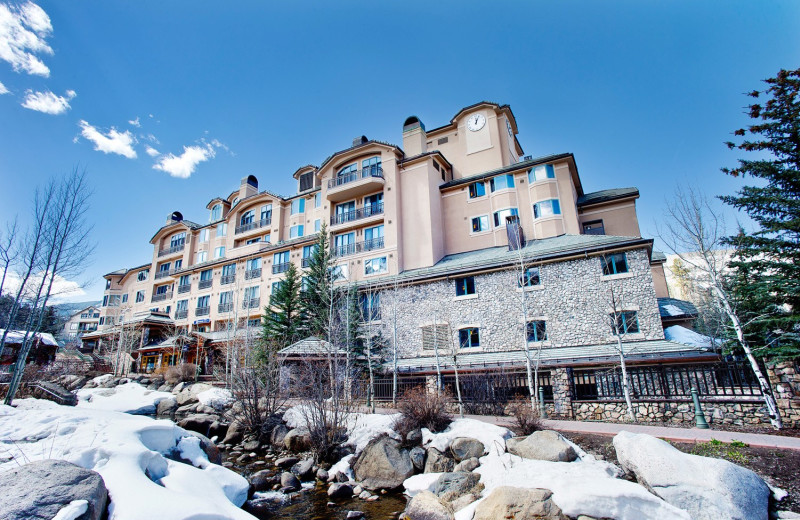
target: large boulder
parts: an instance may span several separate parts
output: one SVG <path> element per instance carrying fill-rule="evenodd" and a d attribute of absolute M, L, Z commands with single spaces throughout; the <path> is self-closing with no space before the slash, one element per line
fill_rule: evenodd
<path fill-rule="evenodd" d="M 213 389 L 212 385 L 205 383 L 196 383 L 189 386 L 185 386 L 177 395 L 176 398 L 179 406 L 198 401 L 197 395 L 202 392 Z"/>
<path fill-rule="evenodd" d="M 426 453 L 424 449 L 419 446 L 416 446 L 410 450 L 409 454 L 413 465 L 416 470 L 421 471 L 424 469 Z"/>
<path fill-rule="evenodd" d="M 435 483 L 433 492 L 443 500 L 450 502 L 464 495 L 472 493 L 477 495 L 483 488 L 483 484 L 479 484 L 480 479 L 480 475 L 476 473 L 466 472 L 452 472 L 442 474 Z"/>
<path fill-rule="evenodd" d="M 450 446 L 450 450 L 456 462 L 458 462 L 475 457 L 476 458 L 482 457 L 485 451 L 484 444 L 477 439 L 465 437 L 460 437 L 453 440 Z"/>
<path fill-rule="evenodd" d="M 441 473 L 453 471 L 455 464 L 454 460 L 436 449 L 437 448 L 428 448 L 426 455 L 426 459 L 423 473 Z"/>
<path fill-rule="evenodd" d="M 285 446 L 284 440 L 286 436 L 289 431 L 285 424 L 281 423 L 274 427 L 270 435 L 270 443 L 274 446 Z"/>
<path fill-rule="evenodd" d="M 577 458 L 577 454 L 571 444 L 569 443 L 557 432 L 549 430 L 538 431 L 533 433 L 523 440 L 514 442 L 507 442 L 507 448 L 510 453 L 524 458 L 554 462 L 572 462 Z"/>
<path fill-rule="evenodd" d="M 63 460 L 47 459 L 31 463 L 0 474 L 0 517 L 4 520 L 49 520 L 56 516 L 60 510 L 74 501 L 85 500 L 89 503 L 85 513 L 78 517 L 81 520 L 100 520 L 105 513 L 108 495 L 103 479 L 99 474 Z"/>
<path fill-rule="evenodd" d="M 259 492 L 268 490 L 279 481 L 280 477 L 272 470 L 265 469 L 253 473 L 249 478 L 253 491 Z"/>
<path fill-rule="evenodd" d="M 351 484 L 347 483 L 330 483 L 327 493 L 330 499 L 347 499 L 353 497 L 353 488 Z"/>
<path fill-rule="evenodd" d="M 245 430 L 241 423 L 234 419 L 230 424 L 228 428 L 225 436 L 221 443 L 229 445 L 236 444 L 241 441 Z"/>
<path fill-rule="evenodd" d="M 304 428 L 296 428 L 287 432 L 283 440 L 285 446 L 290 452 L 297 453 L 305 451 L 309 449 L 311 440 L 309 431 Z"/>
<path fill-rule="evenodd" d="M 552 491 L 544 489 L 529 489 L 505 486 L 496 488 L 476 507 L 473 520 L 491 520 L 511 518 L 518 520 L 568 520 L 559 507 L 551 501 Z"/>
<path fill-rule="evenodd" d="M 477 468 L 480 464 L 478 458 L 472 457 L 474 458 L 467 459 L 462 461 L 456 465 L 453 471 L 457 472 L 461 471 L 470 472 Z"/>
<path fill-rule="evenodd" d="M 280 477 L 281 489 L 285 492 L 290 492 L 297 491 L 301 489 L 301 484 L 299 480 L 293 473 L 287 472 L 283 472 Z"/>
<path fill-rule="evenodd" d="M 442 500 L 430 491 L 424 490 L 415 495 L 408 503 L 404 513 L 404 517 L 410 520 L 454 520 L 454 512 L 452 506 Z"/>
<path fill-rule="evenodd" d="M 310 458 L 303 461 L 299 462 L 291 467 L 291 472 L 298 476 L 301 481 L 306 481 L 313 480 L 315 475 L 314 468 L 314 458 Z"/>
<path fill-rule="evenodd" d="M 687 511 L 694 520 L 731 519 L 766 520 L 768 516 L 769 487 L 756 473 L 724 460 L 682 453 L 665 441 L 645 434 L 636 434 L 623 431 L 615 436 L 613 442 L 619 462 L 623 468 L 634 473 L 639 482 L 668 503 Z"/>
<path fill-rule="evenodd" d="M 205 453 L 209 461 L 214 464 L 221 464 L 222 460 L 221 453 L 216 444 L 203 434 L 189 430 L 187 433 L 200 439 L 200 447 Z"/>
<path fill-rule="evenodd" d="M 217 416 L 205 414 L 196 414 L 187 417 L 179 421 L 177 425 L 185 429 L 200 433 L 204 435 L 208 434 L 212 424 L 219 419 Z"/>
<path fill-rule="evenodd" d="M 401 486 L 404 480 L 413 475 L 414 469 L 408 450 L 402 449 L 399 442 L 385 435 L 382 435 L 370 441 L 358 458 L 353 468 L 356 479 L 362 483 L 362 487 L 369 490 L 388 489 L 393 489 Z"/>
<path fill-rule="evenodd" d="M 167 398 L 159 401 L 156 408 L 156 415 L 159 417 L 163 417 L 174 418 L 176 411 L 178 407 L 177 402 L 175 398 Z"/>

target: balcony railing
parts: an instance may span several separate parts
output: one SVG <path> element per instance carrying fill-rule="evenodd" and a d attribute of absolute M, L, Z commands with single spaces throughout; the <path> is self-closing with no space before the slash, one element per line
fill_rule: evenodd
<path fill-rule="evenodd" d="M 226 302 L 224 303 L 220 303 L 218 306 L 218 312 L 221 313 L 230 312 L 233 308 L 233 303 L 231 302 Z"/>
<path fill-rule="evenodd" d="M 173 270 L 164 271 L 160 271 L 156 272 L 154 279 L 159 279 L 167 277 L 171 277 L 177 273 L 178 269 L 171 269 Z"/>
<path fill-rule="evenodd" d="M 245 280 L 248 280 L 260 277 L 262 273 L 262 269 L 260 268 L 256 268 L 254 269 L 250 269 L 245 271 Z"/>
<path fill-rule="evenodd" d="M 181 294 L 188 292 L 191 290 L 191 284 L 185 284 L 181 285 L 178 285 L 177 290 L 178 293 Z"/>
<path fill-rule="evenodd" d="M 184 319 L 188 317 L 188 309 L 181 309 L 175 311 L 175 319 Z"/>
<path fill-rule="evenodd" d="M 308 268 L 311 263 L 312 257 L 303 257 L 302 260 L 301 266 L 304 268 Z"/>
<path fill-rule="evenodd" d="M 245 309 L 250 309 L 259 307 L 260 303 L 260 297 L 254 297 L 256 298 L 252 298 L 243 300 L 242 304 L 242 308 Z"/>
<path fill-rule="evenodd" d="M 370 217 L 370 216 L 383 214 L 384 210 L 384 206 L 382 202 L 378 203 L 372 204 L 346 212 L 338 213 L 331 217 L 331 225 L 341 224 Z"/>
<path fill-rule="evenodd" d="M 157 257 L 161 257 L 176 253 L 184 250 L 185 243 L 180 243 L 180 244 L 172 246 L 166 249 L 159 250 Z"/>
<path fill-rule="evenodd" d="M 342 175 L 328 181 L 328 189 L 333 188 L 365 178 L 383 178 L 383 169 L 379 166 L 374 166 L 355 171 L 344 175 Z"/>
<path fill-rule="evenodd" d="M 235 280 L 236 275 L 234 274 L 225 275 L 221 277 L 221 285 L 225 285 L 233 283 Z"/>
<path fill-rule="evenodd" d="M 384 236 L 357 243 L 348 244 L 339 246 L 335 246 L 332 250 L 332 256 L 337 257 L 341 257 L 374 250 L 381 249 L 384 247 Z"/>
<path fill-rule="evenodd" d="M 151 302 L 158 302 L 163 301 L 169 299 L 171 299 L 173 294 L 171 290 L 169 292 L 153 294 L 151 298 Z"/>
<path fill-rule="evenodd" d="M 235 234 L 239 234 L 253 229 L 257 229 L 263 227 L 271 225 L 271 218 L 267 218 L 265 219 L 257 220 L 235 227 Z"/>
<path fill-rule="evenodd" d="M 204 306 L 206 307 L 197 307 L 195 311 L 195 316 L 202 316 L 209 315 L 210 311 L 210 307 L 208 306 Z"/>
<path fill-rule="evenodd" d="M 202 289 L 206 289 L 212 287 L 213 283 L 213 279 L 208 279 L 210 280 L 200 280 L 198 284 L 198 288 L 202 290 Z"/>
<path fill-rule="evenodd" d="M 284 263 L 274 264 L 272 267 L 272 273 L 275 274 L 279 274 L 285 272 L 289 269 L 290 262 L 286 262 Z"/>

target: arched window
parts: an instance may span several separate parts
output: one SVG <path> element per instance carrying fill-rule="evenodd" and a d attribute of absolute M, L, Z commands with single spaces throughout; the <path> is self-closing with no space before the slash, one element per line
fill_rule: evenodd
<path fill-rule="evenodd" d="M 342 168 L 337 172 L 337 178 L 349 176 L 353 174 L 357 171 L 357 163 L 353 163 Z"/>
<path fill-rule="evenodd" d="M 217 204 L 212 207 L 211 212 L 211 220 L 212 222 L 218 220 L 220 220 L 222 216 L 222 206 L 219 204 Z"/>
<path fill-rule="evenodd" d="M 366 159 L 362 160 L 362 168 L 364 177 L 369 176 L 376 176 L 380 173 L 382 173 L 381 164 L 381 160 L 380 156 L 376 156 Z"/>
<path fill-rule="evenodd" d="M 254 212 L 251 210 L 247 210 L 242 216 L 240 220 L 240 225 L 243 226 L 252 223 L 254 219 Z"/>

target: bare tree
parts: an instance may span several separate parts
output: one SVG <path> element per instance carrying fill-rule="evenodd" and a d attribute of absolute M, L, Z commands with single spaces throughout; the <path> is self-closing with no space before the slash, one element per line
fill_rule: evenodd
<path fill-rule="evenodd" d="M 659 236 L 669 249 L 696 272 L 697 283 L 710 291 L 716 303 L 725 314 L 735 335 L 738 344 L 746 356 L 759 383 L 771 423 L 776 430 L 782 428 L 782 420 L 772 393 L 772 389 L 760 366 L 744 333 L 746 323 L 742 323 L 735 304 L 725 286 L 725 271 L 727 267 L 729 255 L 723 246 L 723 239 L 727 236 L 724 219 L 703 194 L 691 188 L 682 189 L 678 187 L 672 200 L 668 201 L 664 219 L 659 231 Z"/>
<path fill-rule="evenodd" d="M 11 223 L 7 223 L 5 235 L 0 235 L 0 261 L 2 264 L 3 273 L 0 279 L 0 296 L 2 296 L 9 268 L 13 265 L 20 253 L 17 241 L 18 229 L 18 224 L 16 216 Z"/>
<path fill-rule="evenodd" d="M 626 310 L 628 307 L 625 301 L 625 294 L 623 289 L 614 287 L 614 282 L 609 282 L 604 302 L 599 305 L 598 309 L 610 330 L 615 341 L 614 346 L 619 360 L 622 378 L 621 385 L 626 403 L 628 416 L 631 421 L 635 422 L 636 418 L 632 402 L 627 367 L 627 357 L 633 353 L 633 349 L 629 349 L 624 340 L 629 333 L 638 332 L 638 321 L 635 315 Z M 602 308 L 603 303 L 608 307 Z"/>

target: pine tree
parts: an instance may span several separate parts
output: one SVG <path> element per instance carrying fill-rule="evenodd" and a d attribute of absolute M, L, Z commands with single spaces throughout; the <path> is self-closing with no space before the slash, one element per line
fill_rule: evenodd
<path fill-rule="evenodd" d="M 780 70 L 776 77 L 765 80 L 766 90 L 748 93 L 754 99 L 765 98 L 764 103 L 755 102 L 749 106 L 749 116 L 754 122 L 751 126 L 734 131 L 735 135 L 743 138 L 739 144 L 727 142 L 729 148 L 758 154 L 754 160 L 739 160 L 738 167 L 721 169 L 724 173 L 737 177 L 749 176 L 759 180 L 758 184 L 745 186 L 734 195 L 721 197 L 724 202 L 747 213 L 757 225 L 756 231 L 748 232 L 741 228 L 738 234 L 728 239 L 728 243 L 736 248 L 736 253 L 730 265 L 733 271 L 730 281 L 732 293 L 742 314 L 747 337 L 758 349 L 761 355 L 775 357 L 795 357 L 800 355 L 800 98 L 800 70 Z"/>
<path fill-rule="evenodd" d="M 262 344 L 282 348 L 288 346 L 301 339 L 303 319 L 300 302 L 300 288 L 301 280 L 295 265 L 291 262 L 284 278 L 270 298 L 270 305 L 265 308 L 265 313 L 263 317 Z"/>
<path fill-rule="evenodd" d="M 311 256 L 309 262 L 306 278 L 305 287 L 301 294 L 303 312 L 306 319 L 306 324 L 309 334 L 321 338 L 327 338 L 331 325 L 331 302 L 334 297 L 332 289 L 333 263 L 326 225 L 323 223 Z"/>

